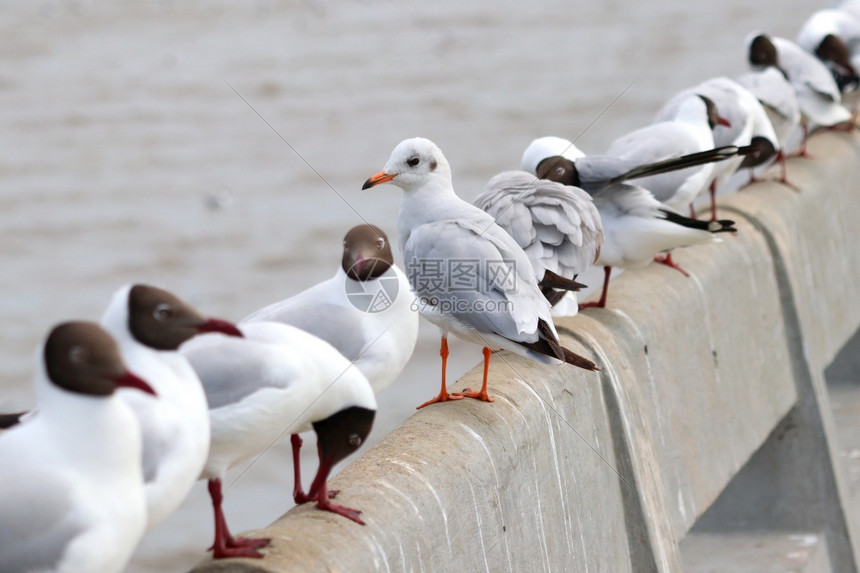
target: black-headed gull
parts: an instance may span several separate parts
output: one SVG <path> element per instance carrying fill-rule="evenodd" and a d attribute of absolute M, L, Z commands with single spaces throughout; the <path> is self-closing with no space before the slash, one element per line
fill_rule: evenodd
<path fill-rule="evenodd" d="M 523 171 L 543 177 L 550 170 L 555 170 L 560 174 L 567 173 L 578 182 L 576 186 L 593 195 L 609 185 L 677 171 L 738 156 L 744 156 L 755 151 L 749 148 L 741 148 L 731 145 L 683 155 L 671 155 L 653 161 L 643 162 L 635 158 L 626 159 L 613 155 L 588 155 L 576 148 L 574 144 L 566 139 L 554 136 L 545 136 L 533 140 L 524 152 L 521 161 L 521 167 Z"/>
<path fill-rule="evenodd" d="M 133 391 L 121 390 L 119 394 L 135 412 L 141 424 L 143 443 L 142 465 L 147 497 L 148 530 L 159 523 L 180 505 L 199 477 L 208 453 L 210 436 L 208 404 L 199 379 L 189 363 L 178 351 L 180 345 L 197 334 L 209 332 L 220 332 L 228 335 L 241 336 L 234 325 L 223 320 L 207 318 L 169 292 L 149 285 L 136 284 L 124 286 L 117 290 L 102 317 L 101 324 L 117 340 L 124 360 L 130 369 L 148 381 L 158 393 L 158 399 Z"/>
<path fill-rule="evenodd" d="M 500 226 L 507 231 L 528 256 L 541 290 L 553 307 L 571 288 L 570 283 L 587 270 L 597 259 L 603 242 L 603 232 L 599 214 L 590 195 L 583 190 L 540 179 L 524 171 L 508 171 L 497 174 L 489 180 L 484 190 L 474 201 L 474 205 L 491 215 Z M 577 307 L 574 303 L 572 311 L 563 313 L 569 315 L 576 313 Z"/>
<path fill-rule="evenodd" d="M 857 68 L 860 64 L 860 20 L 850 12 L 839 9 L 823 9 L 815 12 L 803 23 L 796 40 L 798 45 L 821 60 L 828 68 L 841 91 L 846 92 L 856 89 L 860 80 L 857 73 Z"/>
<path fill-rule="evenodd" d="M 439 395 L 418 407 L 466 396 L 492 402 L 487 393 L 488 366 L 492 349 L 504 348 L 542 363 L 569 363 L 591 370 L 597 369 L 593 362 L 561 347 L 551 316 L 551 307 L 541 292 L 527 255 L 511 236 L 495 223 L 492 216 L 459 198 L 453 191 L 450 166 L 439 148 L 432 142 L 423 138 L 411 138 L 403 141 L 395 147 L 384 169 L 366 181 L 363 190 L 388 181 L 404 190 L 398 217 L 399 240 L 410 283 L 419 299 L 420 313 L 441 329 L 442 382 Z M 449 333 L 484 346 L 484 374 L 482 390 L 448 394 L 446 384 L 447 337 Z"/>
<path fill-rule="evenodd" d="M 762 105 L 770 121 L 778 140 L 778 148 L 777 159 L 781 167 L 781 177 L 777 180 L 791 187 L 796 188 L 787 178 L 786 165 L 787 147 L 790 138 L 800 125 L 801 114 L 796 92 L 782 70 L 772 66 L 768 66 L 761 69 L 749 72 L 736 78 L 737 82 L 747 88 L 758 100 Z"/>
<path fill-rule="evenodd" d="M 790 40 L 761 33 L 754 32 L 747 37 L 747 58 L 752 69 L 756 70 L 772 66 L 781 69 L 795 89 L 803 118 L 804 135 L 807 136 L 815 126 L 830 127 L 848 125 L 852 118 L 850 111 L 842 105 L 840 90 L 826 66 L 815 57 Z M 806 156 L 805 136 L 800 154 Z"/>
<path fill-rule="evenodd" d="M 333 346 L 364 374 L 376 394 L 382 391 L 400 374 L 412 355 L 417 340 L 419 318 L 414 296 L 406 276 L 395 264 L 387 235 L 377 226 L 363 224 L 351 228 L 344 237 L 341 264 L 333 277 L 285 300 L 271 304 L 250 314 L 240 324 L 266 321 L 292 325 L 321 338 Z M 300 450 L 303 442 L 297 433 L 291 436 L 295 476 L 299 476 Z"/>
<path fill-rule="evenodd" d="M 285 300 L 266 306 L 244 318 L 241 323 L 268 321 L 283 323 L 298 327 L 328 342 L 356 366 L 367 378 L 376 393 L 381 392 L 400 374 L 412 355 L 418 335 L 418 315 L 413 304 L 415 299 L 406 276 L 395 264 L 387 235 L 378 227 L 366 224 L 351 228 L 344 237 L 341 264 L 333 277 Z"/>
<path fill-rule="evenodd" d="M 255 322 L 239 325 L 243 338 L 212 334 L 199 335 L 182 345 L 181 351 L 193 366 L 203 384 L 210 407 L 211 439 L 209 455 L 201 476 L 209 479 L 209 491 L 213 505 L 215 526 L 214 557 L 263 557 L 258 549 L 268 544 L 268 539 L 236 539 L 230 534 L 222 509 L 222 480 L 227 469 L 246 459 L 263 452 L 283 435 L 294 434 L 313 429 L 317 435 L 320 466 L 308 494 L 300 490 L 300 476 L 296 475 L 294 498 L 300 501 L 317 501 L 317 507 L 346 517 L 363 525 L 357 510 L 331 503 L 326 481 L 333 466 L 361 446 L 371 429 L 376 410 L 375 395 L 366 377 L 330 344 L 298 328 L 274 322 Z"/>
<path fill-rule="evenodd" d="M 141 435 L 136 417 L 126 403 L 117 396 L 116 388 L 133 388 L 138 392 L 154 393 L 153 389 L 125 367 L 116 344 L 110 335 L 93 322 L 67 322 L 54 327 L 43 344 L 35 380 L 38 410 L 32 418 L 0 434 L 0 571 L 79 571 L 118 572 L 124 569 L 143 534 L 146 522 L 146 505 L 141 470 Z"/>
<path fill-rule="evenodd" d="M 596 307 L 605 307 L 607 298 L 611 267 L 630 269 L 645 267 L 659 254 L 677 248 L 713 240 L 716 233 L 735 231 L 731 220 L 704 222 L 682 216 L 657 200 L 649 191 L 639 186 L 622 183 L 612 183 L 600 188 L 593 196 L 594 204 L 600 214 L 603 227 L 604 242 L 596 264 L 604 267 L 604 282 L 599 301 L 581 304 L 579 308 Z M 580 178 L 575 165 L 568 165 L 558 155 L 541 158 L 534 148 L 541 145 L 537 139 L 530 153 L 537 156 L 527 164 L 536 164 L 544 178 L 574 188 L 579 186 Z M 557 146 L 551 145 L 545 148 L 545 153 L 557 153 Z M 544 168 L 547 162 L 554 166 L 550 169 Z"/>
<path fill-rule="evenodd" d="M 673 172 L 682 172 L 709 163 L 752 152 L 751 148 L 739 148 L 735 146 L 716 148 L 680 156 L 674 156 L 643 164 L 637 159 L 623 159 L 613 156 L 582 156 L 574 159 L 561 155 L 561 151 L 572 148 L 572 142 L 558 137 L 551 136 L 534 139 L 526 149 L 522 158 L 522 168 L 542 178 L 561 183 L 572 188 L 580 188 L 593 195 L 630 179 L 650 181 L 655 175 L 666 174 L 670 179 Z M 688 277 L 687 272 L 673 261 L 670 252 L 658 257 L 656 261 L 676 269 Z M 676 213 L 671 207 L 660 205 L 664 209 Z M 699 227 L 690 222 L 686 222 L 694 228 Z M 661 179 L 658 183 L 665 183 L 668 179 Z M 684 179 L 683 174 L 677 183 Z M 669 232 L 673 237 L 677 233 Z"/>
<path fill-rule="evenodd" d="M 740 167 L 751 168 L 762 164 L 774 157 L 778 150 L 779 141 L 772 125 L 762 105 L 750 91 L 737 82 L 727 77 L 715 77 L 704 81 L 693 87 L 683 90 L 668 100 L 655 116 L 655 122 L 669 121 L 679 113 L 680 108 L 686 100 L 697 95 L 704 96 L 713 102 L 728 125 L 720 124 L 713 128 L 713 141 L 716 146 L 734 145 L 739 147 L 754 146 L 755 152 L 745 156 L 738 156 L 713 164 L 712 171 L 708 185 L 711 205 L 711 220 L 717 220 L 716 193 Z M 647 182 L 641 180 L 639 183 L 647 187 Z"/>
<path fill-rule="evenodd" d="M 729 122 L 721 114 L 712 100 L 705 96 L 695 94 L 684 98 L 670 118 L 640 128 L 619 137 L 609 145 L 606 155 L 645 164 L 669 157 L 705 151 L 714 148 L 714 130 L 718 125 L 729 126 Z M 686 212 L 694 199 L 708 186 L 714 170 L 714 163 L 705 163 L 696 166 L 637 179 L 637 185 L 648 189 L 657 200 L 679 212 Z"/>

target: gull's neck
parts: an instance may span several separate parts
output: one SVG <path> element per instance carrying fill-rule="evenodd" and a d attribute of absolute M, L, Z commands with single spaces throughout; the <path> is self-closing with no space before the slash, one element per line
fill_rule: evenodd
<path fill-rule="evenodd" d="M 449 177 L 438 176 L 427 179 L 423 184 L 409 187 L 403 189 L 402 197 L 397 222 L 400 247 L 402 251 L 412 229 L 420 225 L 456 217 L 455 209 L 462 204 L 469 205 L 458 197 L 454 191 Z"/>

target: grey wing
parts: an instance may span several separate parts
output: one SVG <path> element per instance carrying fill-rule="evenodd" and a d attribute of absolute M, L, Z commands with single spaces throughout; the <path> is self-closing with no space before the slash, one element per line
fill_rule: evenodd
<path fill-rule="evenodd" d="M 757 97 L 760 102 L 787 121 L 795 121 L 800 112 L 796 94 L 790 83 L 785 78 L 781 72 L 775 68 L 771 67 L 759 72 L 751 72 L 738 77 L 737 81 Z"/>
<path fill-rule="evenodd" d="M 193 338 L 181 346 L 180 350 L 198 375 L 204 388 L 210 410 L 235 403 L 265 388 L 286 388 L 294 381 L 292 368 L 284 355 L 284 349 L 278 345 L 261 343 L 245 338 L 229 337 L 219 334 L 204 334 Z"/>
<path fill-rule="evenodd" d="M 523 170 L 499 173 L 489 181 L 483 193 L 476 199 L 475 204 L 496 218 L 496 222 L 511 235 L 528 256 L 539 279 L 546 269 L 568 278 L 584 272 L 596 259 L 602 246 L 603 236 L 599 214 L 590 196 L 579 188 L 566 186 L 547 180 L 541 180 Z"/>
<path fill-rule="evenodd" d="M 620 137 L 612 143 L 605 154 L 623 159 L 637 160 L 641 163 L 646 163 L 701 151 L 701 145 L 690 134 L 684 126 L 678 125 L 674 120 L 652 124 L 636 130 Z"/>
<path fill-rule="evenodd" d="M 804 85 L 816 92 L 837 102 L 841 102 L 841 95 L 836 83 L 827 67 L 814 56 L 808 53 L 792 42 L 783 38 L 771 38 L 778 49 L 780 63 L 787 73 L 792 83 L 796 85 Z"/>
<path fill-rule="evenodd" d="M 69 491 L 59 486 L 53 474 L 36 474 L 22 475 L 23 472 L 15 473 L 12 467 L 2 469 L 4 474 L 0 479 L 0 571 L 12 573 L 16 572 L 56 570 L 70 543 L 87 528 L 76 516 Z"/>
<path fill-rule="evenodd" d="M 620 137 L 610 145 L 606 155 L 614 155 L 626 159 L 633 159 L 643 164 L 691 153 L 702 151 L 701 146 L 689 133 L 686 129 L 672 121 L 668 121 L 650 125 Z M 637 179 L 637 184 L 651 191 L 658 200 L 664 201 L 669 200 L 688 179 L 702 168 L 697 166 Z"/>
<path fill-rule="evenodd" d="M 424 268 L 424 273 L 410 273 L 410 281 L 418 297 L 437 301 L 446 308 L 445 314 L 480 332 L 492 332 L 513 340 L 531 339 L 522 335 L 536 332 L 538 315 L 549 317 L 549 306 L 538 289 L 529 260 L 512 238 L 496 224 L 487 225 L 485 221 L 471 221 L 466 216 L 463 220 L 439 221 L 413 228 L 404 247 L 404 258 Z M 430 274 L 425 263 L 430 263 L 439 274 Z"/>
<path fill-rule="evenodd" d="M 361 325 L 351 310 L 335 304 L 328 303 L 318 298 L 308 297 L 301 294 L 296 297 L 263 308 L 244 319 L 240 324 L 261 321 L 272 321 L 291 325 L 325 340 L 351 361 L 356 360 L 365 348 L 365 342 L 362 337 L 357 335 Z"/>

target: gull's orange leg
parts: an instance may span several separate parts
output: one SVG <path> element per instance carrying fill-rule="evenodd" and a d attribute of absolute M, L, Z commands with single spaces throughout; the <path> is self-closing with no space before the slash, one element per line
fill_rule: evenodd
<path fill-rule="evenodd" d="M 447 341 L 447 336 L 442 336 L 441 341 L 440 355 L 442 359 L 442 367 L 441 388 L 440 392 L 436 397 L 421 404 L 415 409 L 420 409 L 428 405 L 438 402 L 442 402 L 462 399 L 462 396 L 447 393 L 446 374 L 447 360 L 449 353 Z"/>
<path fill-rule="evenodd" d="M 482 388 L 479 392 L 475 392 L 470 388 L 468 388 L 462 392 L 453 393 L 454 396 L 474 398 L 487 402 L 493 402 L 494 398 L 488 396 L 487 389 L 489 364 L 492 351 L 489 347 L 483 347 L 484 362 L 483 379 Z"/>
<path fill-rule="evenodd" d="M 604 281 L 601 296 L 599 300 L 595 302 L 588 302 L 579 304 L 578 308 L 581 310 L 587 308 L 605 308 L 606 302 L 607 302 L 608 290 L 611 272 L 611 266 L 604 266 Z"/>
<path fill-rule="evenodd" d="M 677 270 L 683 274 L 684 276 L 689 277 L 689 273 L 684 269 L 677 263 L 673 261 L 671 253 L 667 253 L 666 255 L 662 256 L 656 256 L 654 259 L 655 262 L 666 265 Z"/>

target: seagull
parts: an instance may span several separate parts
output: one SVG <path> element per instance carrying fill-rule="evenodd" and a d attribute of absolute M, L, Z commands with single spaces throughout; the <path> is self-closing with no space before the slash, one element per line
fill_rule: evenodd
<path fill-rule="evenodd" d="M 670 175 L 676 171 L 710 162 L 719 161 L 756 151 L 751 147 L 739 148 L 735 146 L 727 146 L 643 164 L 638 160 L 622 159 L 612 156 L 583 156 L 573 161 L 559 153 L 573 146 L 572 142 L 558 137 L 542 137 L 532 141 L 523 154 L 522 168 L 540 178 L 563 184 L 569 189 L 581 188 L 594 196 L 609 188 L 632 179 L 651 179 L 653 175 L 665 174 Z M 654 259 L 658 262 L 679 270 L 685 277 L 690 275 L 671 259 L 672 254 L 668 253 Z M 683 221 L 694 228 L 700 227 L 683 218 L 676 221 Z M 678 214 L 665 204 L 659 207 Z M 677 240 L 676 232 L 668 233 Z"/>
<path fill-rule="evenodd" d="M 315 501 L 320 509 L 341 515 L 361 524 L 360 511 L 330 502 L 335 493 L 327 490 L 327 478 L 333 466 L 359 448 L 370 432 L 377 407 L 373 391 L 365 376 L 330 344 L 298 328 L 274 322 L 252 322 L 239 325 L 243 338 L 213 334 L 200 335 L 183 344 L 180 350 L 198 374 L 208 398 L 211 432 L 209 455 L 201 475 L 208 480 L 208 488 L 213 504 L 215 527 L 213 557 L 264 557 L 258 550 L 269 543 L 270 539 L 237 539 L 230 534 L 222 508 L 222 481 L 227 469 L 246 459 L 263 453 L 284 434 L 294 434 L 313 429 L 317 436 L 320 466 L 308 494 L 301 491 L 300 475 L 296 475 L 294 498 L 302 502 Z"/>
<path fill-rule="evenodd" d="M 747 88 L 761 103 L 769 119 L 777 137 L 779 150 L 776 158 L 781 167 L 781 177 L 777 180 L 792 188 L 797 189 L 787 178 L 786 167 L 786 148 L 789 138 L 800 125 L 801 114 L 796 92 L 782 70 L 773 66 L 768 66 L 756 71 L 752 71 L 736 78 L 737 82 Z"/>
<path fill-rule="evenodd" d="M 714 234 L 735 231 L 733 220 L 724 220 L 705 222 L 685 217 L 660 202 L 647 190 L 639 186 L 625 183 L 621 180 L 603 185 L 593 192 L 593 201 L 602 221 L 604 241 L 596 264 L 604 267 L 604 282 L 599 301 L 581 304 L 580 308 L 596 307 L 604 308 L 607 300 L 611 268 L 616 267 L 631 269 L 644 267 L 660 253 L 676 248 L 711 241 Z M 578 167 L 581 160 L 571 163 L 558 156 L 541 157 L 541 139 L 533 141 L 524 157 L 524 167 L 531 167 L 538 170 L 542 177 L 574 190 L 581 185 L 581 176 Z M 558 145 L 548 145 L 543 153 L 553 153 L 558 151 Z M 712 151 L 704 155 L 711 158 L 726 158 Z M 643 166 L 641 173 L 648 173 L 651 166 Z"/>
<path fill-rule="evenodd" d="M 860 63 L 860 20 L 849 12 L 839 9 L 822 9 L 813 13 L 802 26 L 796 41 L 801 48 L 814 55 L 825 64 L 830 71 L 840 90 L 844 92 L 855 90 L 860 82 L 856 69 Z"/>
<path fill-rule="evenodd" d="M 0 569 L 5 572 L 44 571 L 84 571 L 117 572 L 124 570 L 144 532 L 146 521 L 146 505 L 141 472 L 141 435 L 134 413 L 115 391 L 119 387 L 155 395 L 152 387 L 129 371 L 123 363 L 116 342 L 101 328 L 92 322 L 66 322 L 53 327 L 42 346 L 35 382 L 39 410 L 28 420 L 0 434 Z"/>
<path fill-rule="evenodd" d="M 754 149 L 729 146 L 708 149 L 684 155 L 669 154 L 656 160 L 644 162 L 636 158 L 626 159 L 613 155 L 588 155 L 577 149 L 573 143 L 563 138 L 552 136 L 545 136 L 533 140 L 526 149 L 521 160 L 521 170 L 542 177 L 550 170 L 556 170 L 559 174 L 568 173 L 577 181 L 576 186 L 593 195 L 609 185 L 635 179 L 639 179 L 680 170 L 751 153 Z"/>
<path fill-rule="evenodd" d="M 611 267 L 633 269 L 645 267 L 659 254 L 673 249 L 713 241 L 715 233 L 736 232 L 733 220 L 703 221 L 684 217 L 656 200 L 648 190 L 634 185 L 618 183 L 603 190 L 594 196 L 594 203 L 600 213 L 604 231 L 604 245 L 596 264 L 604 266 L 604 282 L 599 301 L 581 304 L 580 308 L 597 307 L 602 309 L 606 306 Z"/>
<path fill-rule="evenodd" d="M 142 466 L 147 499 L 148 531 L 158 524 L 181 504 L 199 477 L 208 453 L 210 437 L 208 403 L 199 379 L 189 363 L 177 350 L 181 344 L 199 333 L 218 332 L 234 336 L 242 336 L 235 326 L 223 320 L 207 318 L 169 292 L 149 285 L 136 284 L 122 286 L 114 295 L 101 320 L 101 326 L 117 340 L 125 363 L 135 372 L 149 381 L 158 394 L 158 399 L 132 390 L 120 390 L 119 395 L 134 411 L 141 425 L 143 444 Z"/>
<path fill-rule="evenodd" d="M 407 276 L 395 265 L 388 236 L 377 226 L 363 224 L 351 228 L 344 238 L 341 265 L 333 277 L 294 296 L 259 309 L 242 320 L 239 324 L 248 324 L 262 321 L 289 324 L 317 336 L 333 346 L 364 374 L 376 395 L 393 382 L 402 371 L 413 353 L 418 334 L 418 314 Z M 291 441 L 295 475 L 300 476 L 300 451 L 303 442 L 299 434 L 292 434 Z M 299 497 L 295 503 L 303 503 Z"/>
<path fill-rule="evenodd" d="M 594 363 L 561 346 L 551 316 L 551 307 L 541 292 L 527 255 L 511 236 L 498 225 L 489 214 L 459 198 L 454 192 L 449 164 L 439 148 L 427 138 L 411 138 L 403 141 L 395 147 L 384 169 L 366 180 L 363 190 L 389 181 L 404 190 L 398 217 L 399 243 L 405 259 L 410 283 L 419 299 L 420 313 L 441 329 L 442 378 L 440 394 L 420 406 L 465 397 L 493 401 L 486 391 L 490 356 L 493 349 L 505 349 L 545 364 L 566 362 L 590 370 L 596 370 Z M 478 392 L 470 390 L 449 395 L 446 385 L 447 337 L 450 333 L 483 346 L 484 370 L 482 389 Z"/>
<path fill-rule="evenodd" d="M 714 148 L 714 130 L 719 126 L 731 127 L 729 121 L 721 116 L 713 100 L 703 95 L 696 94 L 683 98 L 671 118 L 648 125 L 621 136 L 611 143 L 606 152 L 607 155 L 644 164 L 669 157 L 704 151 Z M 714 170 L 714 164 L 707 163 L 685 169 L 662 173 L 639 179 L 637 184 L 649 190 L 657 200 L 677 211 L 688 209 L 695 198 L 707 187 Z"/>
<path fill-rule="evenodd" d="M 832 127 L 846 124 L 851 121 L 851 112 L 841 104 L 841 96 L 837 84 L 824 64 L 796 44 L 786 39 L 753 32 L 747 39 L 748 60 L 752 69 L 756 70 L 771 66 L 777 67 L 783 71 L 795 90 L 804 121 L 804 142 L 799 154 L 807 157 L 805 140 L 814 126 Z"/>
<path fill-rule="evenodd" d="M 528 256 L 538 284 L 551 305 L 555 306 L 574 285 L 577 275 L 583 273 L 597 260 L 603 241 L 603 232 L 600 217 L 590 195 L 577 187 L 569 187 L 547 180 L 538 179 L 533 175 L 524 171 L 506 171 L 498 174 L 489 180 L 484 190 L 474 201 L 474 205 L 491 215 L 497 224 L 507 231 Z M 577 305 L 573 305 L 572 315 L 576 313 Z"/>
<path fill-rule="evenodd" d="M 760 165 L 775 156 L 779 143 L 772 125 L 762 105 L 752 93 L 736 81 L 726 77 L 715 77 L 704 81 L 693 87 L 682 91 L 668 100 L 656 115 L 655 122 L 669 121 L 677 115 L 685 101 L 698 95 L 706 97 L 713 102 L 728 125 L 720 124 L 713 127 L 713 141 L 716 146 L 734 145 L 740 147 L 753 145 L 757 151 L 745 156 L 736 156 L 714 164 L 708 185 L 711 203 L 711 220 L 717 220 L 716 193 L 740 167 L 750 168 Z"/>
<path fill-rule="evenodd" d="M 387 387 L 399 375 L 412 355 L 418 335 L 418 316 L 414 306 L 415 299 L 406 275 L 395 265 L 388 236 L 377 226 L 365 224 L 351 228 L 344 238 L 341 264 L 333 277 L 285 300 L 271 304 L 252 313 L 239 323 L 244 324 L 263 321 L 279 322 L 298 327 L 328 342 L 356 366 L 366 377 L 377 394 Z"/>

